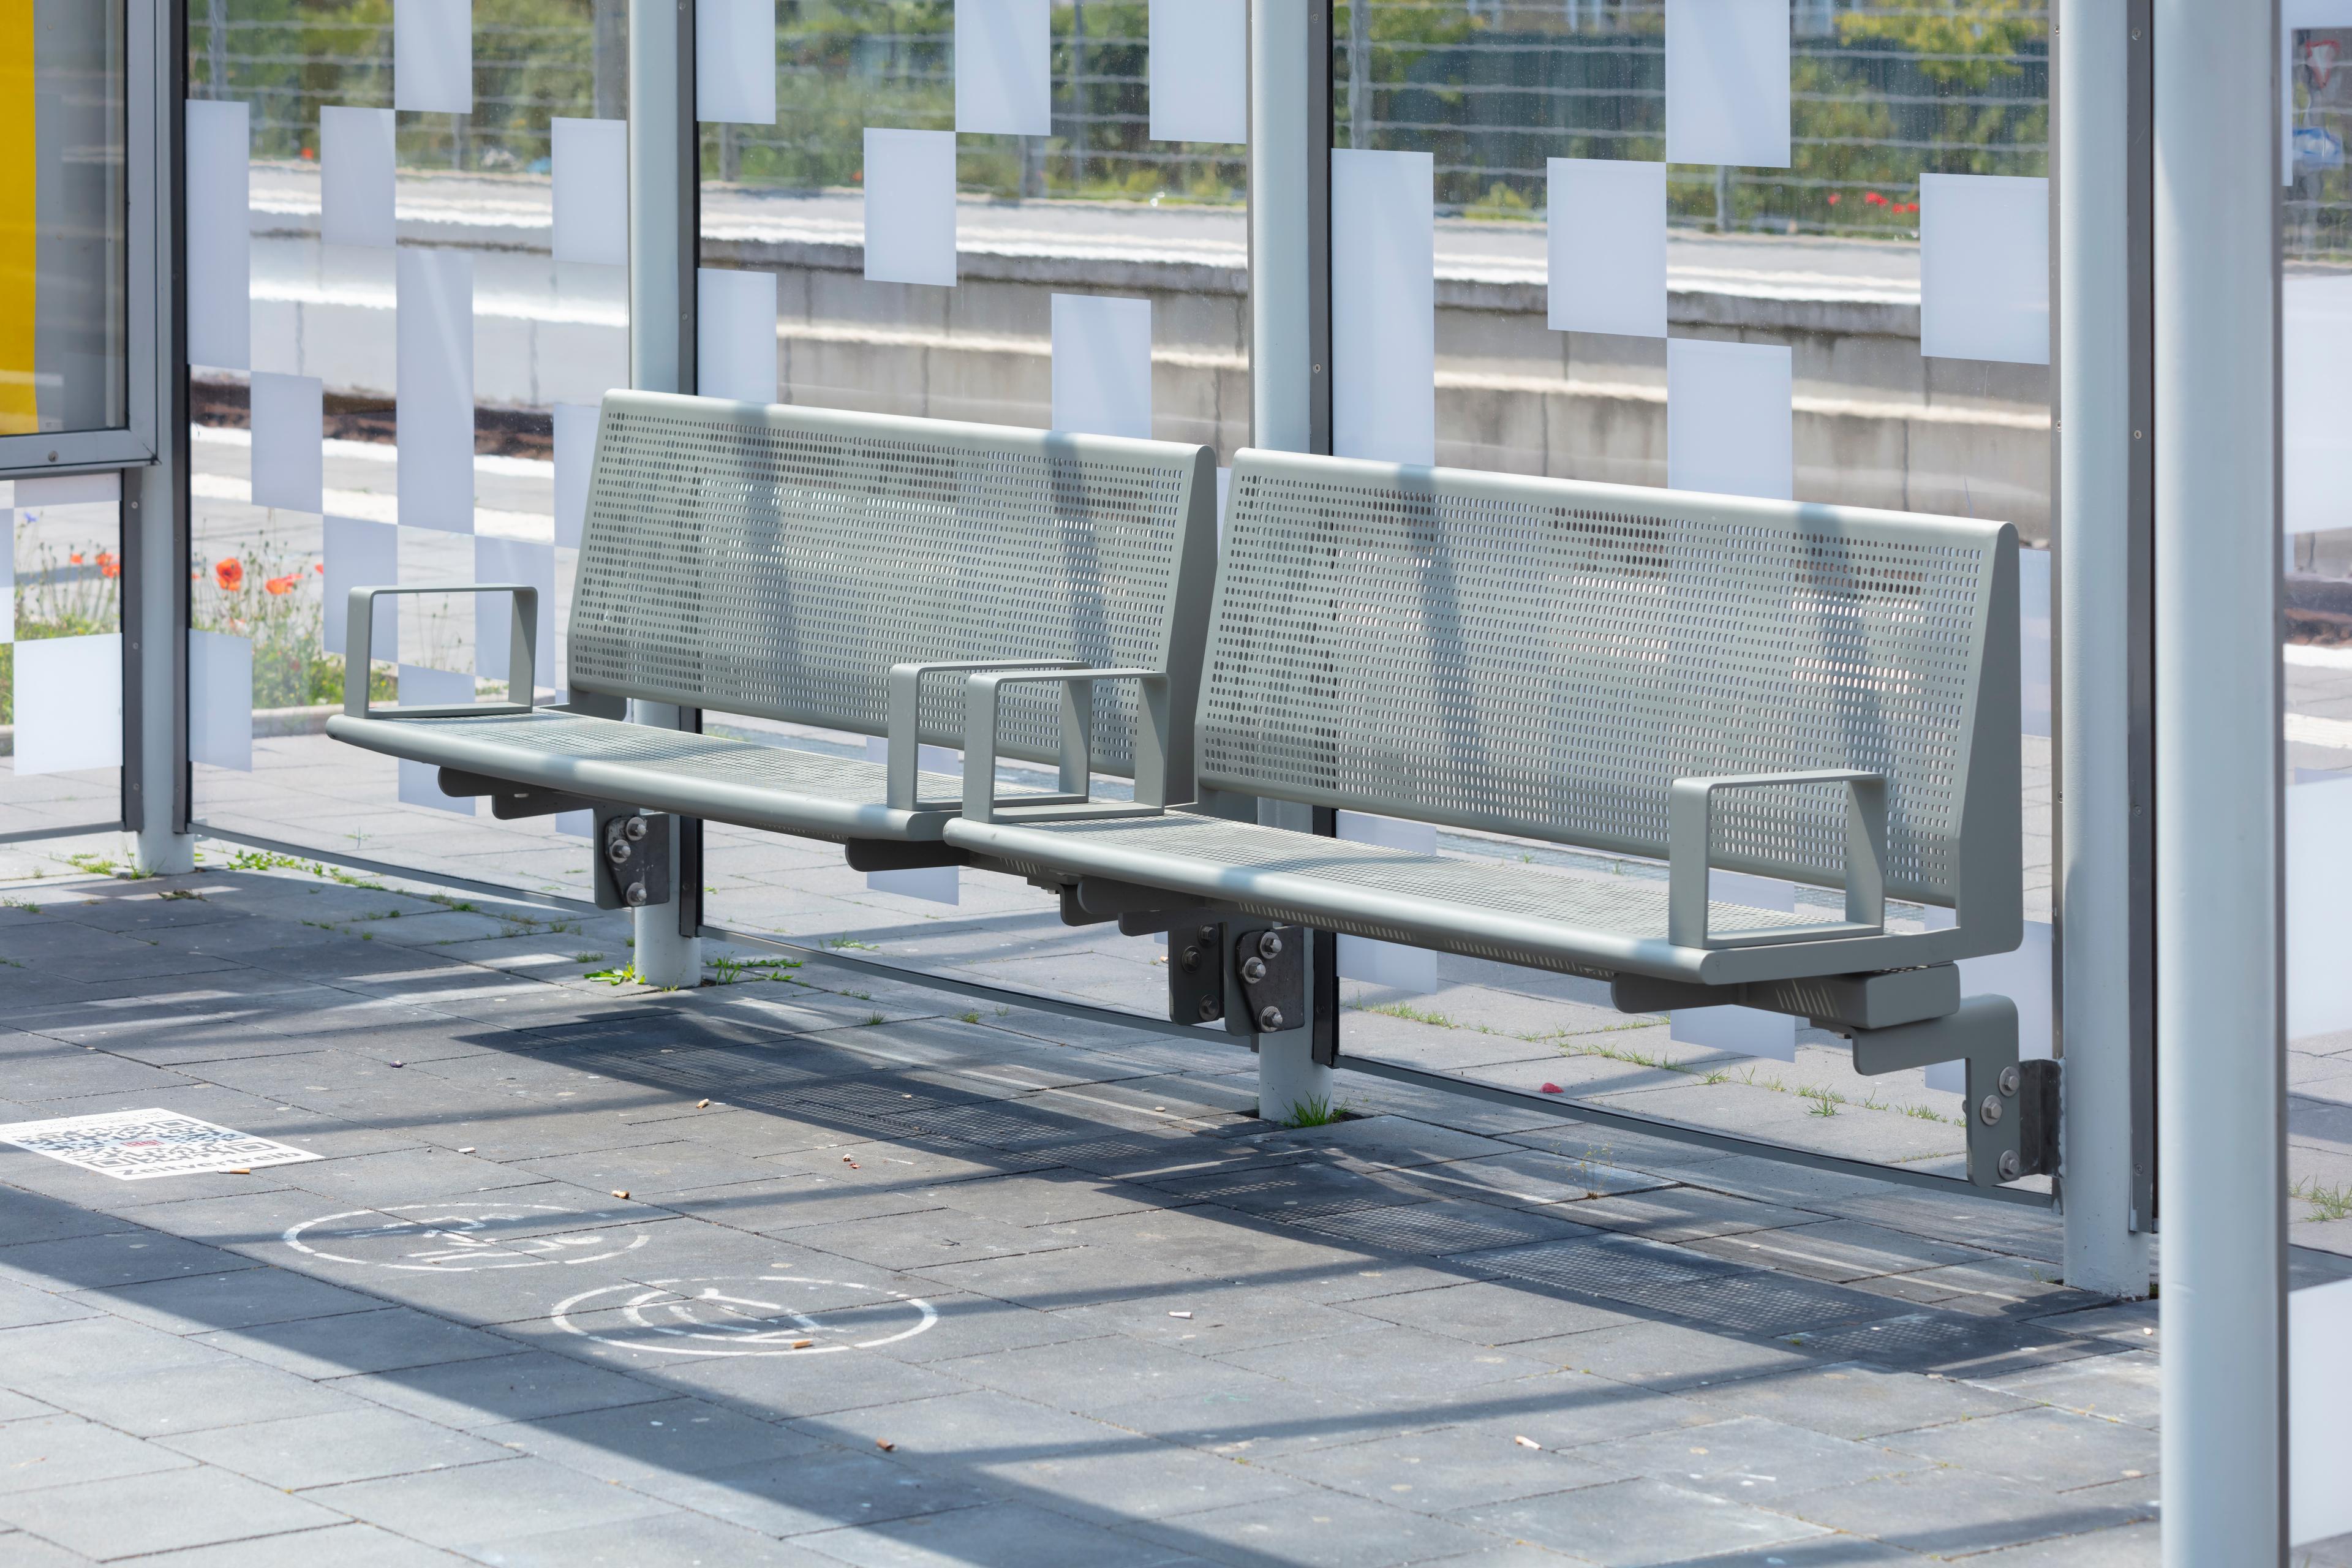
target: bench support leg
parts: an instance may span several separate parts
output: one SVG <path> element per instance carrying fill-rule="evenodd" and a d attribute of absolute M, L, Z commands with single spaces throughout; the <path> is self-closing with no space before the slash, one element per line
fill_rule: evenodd
<path fill-rule="evenodd" d="M 1261 1118 L 1286 1124 L 1297 1121 L 1302 1110 L 1330 1108 L 1334 1103 L 1334 1068 L 1313 1060 L 1312 1030 L 1301 1028 L 1255 1037 L 1259 1070 L 1258 1104 Z"/>
<path fill-rule="evenodd" d="M 1853 1029 L 1850 1036 L 1855 1069 L 1867 1077 L 1960 1058 L 1966 1063 L 1966 1106 L 1969 1181 L 1981 1186 L 1998 1185 L 2031 1174 L 2054 1173 L 2056 1163 L 2054 1063 L 2020 1063 L 2016 1008 L 2009 997 L 1971 997 L 1948 1016 L 1879 1029 Z"/>

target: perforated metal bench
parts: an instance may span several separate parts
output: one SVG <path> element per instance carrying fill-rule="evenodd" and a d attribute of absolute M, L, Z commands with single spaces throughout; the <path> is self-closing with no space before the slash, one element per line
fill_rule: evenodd
<path fill-rule="evenodd" d="M 2016 534 L 2003 524 L 1253 451 L 1236 459 L 1196 728 L 1200 784 L 1228 792 L 1667 862 L 1664 877 L 1549 868 L 1512 854 L 1431 856 L 1179 811 L 1101 817 L 999 797 L 989 765 L 999 694 L 1064 676 L 997 672 L 967 677 L 966 800 L 945 841 L 1053 889 L 1087 917 L 1142 929 L 1223 930 L 1216 967 L 1247 1028 L 1303 1023 L 1259 1012 L 1248 984 L 1301 944 L 1262 951 L 1267 921 L 1602 978 L 1627 1012 L 1731 1003 L 1797 1015 L 1849 1036 L 1863 1073 L 1967 1059 L 1971 1180 L 1988 1184 L 2035 1172 L 2051 1161 L 2045 1064 L 2020 1073 L 2014 1007 L 2004 998 L 1962 999 L 1954 960 L 2015 949 L 2022 933 Z M 1842 908 L 1780 913 L 1708 897 L 1711 868 L 1768 876 L 1842 894 Z M 1952 910 L 1946 930 L 1896 930 L 1885 919 L 1889 896 Z M 1171 964 L 1171 1011 L 1189 1022 L 1181 963 Z"/>
<path fill-rule="evenodd" d="M 1213 454 L 1206 447 L 617 391 L 604 399 L 568 636 L 567 703 L 533 708 L 535 592 L 509 584 L 354 588 L 345 710 L 328 723 L 336 740 L 436 767 L 449 794 L 488 795 L 502 818 L 597 807 L 601 903 L 658 901 L 639 846 L 661 839 L 630 817 L 666 812 L 845 844 L 865 870 L 954 863 L 964 857 L 939 843 L 940 824 L 961 805 L 960 780 L 918 771 L 919 743 L 961 745 L 965 707 L 958 676 L 977 668 L 1042 666 L 1123 669 L 1135 678 L 1110 693 L 1099 721 L 1036 693 L 1007 711 L 999 752 L 1061 767 L 1061 791 L 1032 801 L 1082 798 L 1087 770 L 1137 779 L 1137 811 L 1192 798 L 1191 727 L 1165 721 L 1192 708 L 1214 563 L 1216 481 Z M 371 708 L 367 688 L 374 600 L 396 593 L 513 594 L 512 701 L 451 708 Z M 887 764 L 625 722 L 629 698 L 888 738 Z"/>

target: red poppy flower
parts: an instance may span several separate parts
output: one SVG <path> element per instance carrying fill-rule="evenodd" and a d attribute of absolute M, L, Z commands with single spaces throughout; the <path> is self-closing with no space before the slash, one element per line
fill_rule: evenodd
<path fill-rule="evenodd" d="M 241 562 L 233 557 L 224 558 L 215 564 L 214 573 L 216 583 L 223 591 L 235 592 L 242 588 L 244 578 L 244 569 Z"/>
<path fill-rule="evenodd" d="M 316 574 L 323 575 L 325 570 L 323 562 L 314 563 L 313 569 Z"/>
<path fill-rule="evenodd" d="M 77 552 L 69 554 L 69 563 L 77 565 L 84 563 L 85 558 L 83 553 Z"/>
<path fill-rule="evenodd" d="M 1864 194 L 1864 198 L 1866 204 L 1883 206 L 1890 205 L 1887 198 L 1881 194 L 1874 191 L 1869 191 Z"/>
<path fill-rule="evenodd" d="M 268 579 L 265 584 L 265 591 L 273 595 L 281 595 L 291 592 L 299 580 L 298 575 L 289 574 Z"/>
<path fill-rule="evenodd" d="M 97 563 L 102 577 L 110 579 L 119 577 L 121 570 L 119 560 L 110 552 L 101 551 L 97 556 Z"/>
<path fill-rule="evenodd" d="M 1837 193 L 1831 193 L 1827 198 L 1828 205 L 1839 205 L 1842 200 L 1842 195 Z"/>

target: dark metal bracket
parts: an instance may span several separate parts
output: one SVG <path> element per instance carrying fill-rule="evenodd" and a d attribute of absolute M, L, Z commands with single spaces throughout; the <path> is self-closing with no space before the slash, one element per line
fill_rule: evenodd
<path fill-rule="evenodd" d="M 597 905 L 603 910 L 667 903 L 670 899 L 670 868 L 673 863 L 674 819 L 666 814 L 642 814 L 629 807 L 599 806 L 594 835 Z"/>
<path fill-rule="evenodd" d="M 438 771 L 438 784 L 443 793 L 453 797 L 488 797 L 494 817 L 501 820 L 516 820 L 582 810 L 603 809 L 607 803 L 562 791 L 544 789 L 445 767 Z"/>

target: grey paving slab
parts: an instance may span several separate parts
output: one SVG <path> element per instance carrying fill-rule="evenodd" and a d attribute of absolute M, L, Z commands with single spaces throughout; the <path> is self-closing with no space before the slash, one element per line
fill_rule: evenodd
<path fill-rule="evenodd" d="M 1546 1373 L 1556 1368 L 1550 1361 L 1503 1350 L 1452 1343 L 1403 1328 L 1377 1328 L 1334 1337 L 1320 1337 L 1223 1353 L 1217 1358 L 1224 1363 L 1292 1383 L 1348 1394 L 1371 1405 L 1412 1404 L 1431 1397 Z"/>
<path fill-rule="evenodd" d="M 786 1459 L 736 1466 L 694 1475 L 648 1478 L 639 1484 L 646 1494 L 727 1522 L 784 1538 L 970 1507 L 992 1500 L 989 1493 L 973 1485 L 901 1462 L 886 1454 L 833 1449 Z"/>
<path fill-rule="evenodd" d="M 1882 1444 L 1853 1442 L 1762 1417 L 1740 1416 L 1697 1426 L 1686 1426 L 1569 1451 L 1565 1456 L 1767 1507 L 1770 1499 L 1930 1467 L 1933 1461 Z"/>
<path fill-rule="evenodd" d="M 1051 1316 L 1086 1334 L 1115 1333 L 1204 1356 L 1355 1333 L 1382 1326 L 1381 1319 L 1319 1303 L 1282 1286 L 1187 1279 L 1170 1287 L 1125 1291 L 1111 1300 L 1059 1308 Z"/>
<path fill-rule="evenodd" d="M 805 1455 L 824 1446 L 819 1438 L 710 1402 L 671 1397 L 648 1404 L 616 1406 L 479 1427 L 475 1434 L 480 1440 L 558 1463 L 601 1480 L 633 1485 L 666 1475 L 686 1475 Z"/>
<path fill-rule="evenodd" d="M 360 1402 L 305 1378 L 221 1354 L 205 1363 L 108 1375 L 80 1375 L 34 1384 L 51 1404 L 131 1433 L 157 1436 L 355 1408 Z"/>
<path fill-rule="evenodd" d="M 2070 1491 L 2121 1480 L 2140 1480 L 2157 1474 L 2160 1461 L 2157 1434 L 2144 1427 L 2047 1405 L 1891 1435 L 1880 1440 L 1887 1448 L 2051 1490 Z"/>
<path fill-rule="evenodd" d="M 1978 1555 L 1969 1561 L 1981 1568 L 2154 1568 L 2161 1560 L 2160 1527 L 2154 1520 L 2083 1532 Z M 2290 1561 L 2328 1563 L 2344 1560 L 2342 1556 L 2299 1552 Z"/>
<path fill-rule="evenodd" d="M 1014 1393 L 1050 1387 L 1055 1402 L 1073 1411 L 1095 1413 L 1143 1401 L 1174 1396 L 1196 1398 L 1241 1393 L 1272 1395 L 1278 1384 L 1266 1375 L 1156 1344 L 1124 1342 L 1106 1338 L 959 1359 L 941 1364 L 941 1370 L 967 1383 Z"/>
<path fill-rule="evenodd" d="M 101 1560 L 260 1538 L 340 1523 L 348 1516 L 332 1509 L 211 1467 L 191 1467 L 0 1496 L 0 1518 L 60 1546 Z"/>
<path fill-rule="evenodd" d="M 1644 1477 L 1464 1510 L 1460 1517 L 1502 1536 L 1536 1542 L 1611 1568 L 1668 1563 L 1801 1542 L 1828 1533 L 1822 1527 L 1749 1506 L 1707 1489 L 1675 1486 Z"/>
<path fill-rule="evenodd" d="M 640 1568 L 646 1564 L 707 1564 L 715 1568 L 831 1568 L 839 1559 L 692 1512 L 676 1510 L 634 1519 L 558 1530 L 469 1546 L 466 1556 L 493 1568 Z"/>
<path fill-rule="evenodd" d="M 994 1502 L 946 1513 L 889 1521 L 866 1528 L 839 1530 L 803 1538 L 810 1548 L 858 1568 L 946 1568 L 963 1563 L 974 1568 L 1151 1568 L 1198 1561 L 1181 1547 L 1104 1529 L 1025 1502 Z"/>
<path fill-rule="evenodd" d="M 2143 1351 L 2033 1369 L 1984 1380 L 1988 1385 L 2010 1394 L 2086 1415 L 2110 1417 L 2154 1429 L 2160 1415 L 2160 1390 L 2157 1357 Z"/>
<path fill-rule="evenodd" d="M 1961 1469 L 1937 1468 L 1783 1498 L 1774 1507 L 1794 1517 L 1928 1554 L 1950 1558 L 2129 1523 L 2141 1511 L 2129 1507 L 2087 1502 Z"/>
<path fill-rule="evenodd" d="M 542 1349 L 405 1368 L 375 1374 L 334 1380 L 337 1390 L 451 1427 L 470 1428 L 652 1403 L 666 1396 L 661 1385 Z"/>
<path fill-rule="evenodd" d="M 169 1332 L 105 1316 L 0 1331 L 0 1364 L 11 1384 L 37 1393 L 47 1387 L 70 1384 L 84 1379 L 103 1379 L 158 1373 L 170 1369 L 224 1364 L 227 1359 L 219 1351 Z"/>
<path fill-rule="evenodd" d="M 74 1415 L 50 1415 L 0 1424 L 0 1493 L 87 1481 L 96 1481 L 184 1467 L 193 1461 L 166 1448 Z"/>
<path fill-rule="evenodd" d="M 454 1550 L 557 1530 L 604 1525 L 668 1512 L 667 1506 L 630 1489 L 603 1483 L 542 1460 L 520 1456 L 499 1463 L 462 1467 L 321 1488 L 304 1494 L 305 1498 L 406 1537 Z"/>
<path fill-rule="evenodd" d="M 1895 1372 L 1864 1363 L 1791 1367 L 1763 1377 L 1709 1384 L 1691 1391 L 1691 1397 L 1703 1405 L 1725 1412 L 1758 1415 L 1826 1434 L 1860 1441 L 1954 1421 L 1969 1420 L 2027 1407 L 2028 1399 L 1993 1387 L 1933 1376 Z"/>
<path fill-rule="evenodd" d="M 1489 1431 L 1473 1434 L 1458 1428 L 1442 1428 L 1269 1458 L 1267 1466 L 1308 1482 L 1412 1511 L 1442 1514 L 1625 1479 L 1634 1471 L 1617 1466 L 1598 1447 L 1580 1455 L 1557 1454 Z"/>
<path fill-rule="evenodd" d="M 1659 1391 L 1680 1392 L 1769 1375 L 1814 1364 L 1815 1360 L 1786 1346 L 1740 1338 L 1664 1321 L 1639 1321 L 1622 1326 L 1596 1329 L 1555 1339 L 1525 1342 L 1512 1348 L 1522 1356 L 1549 1358 L 1554 1364 L 1585 1372 L 1617 1382 Z"/>
<path fill-rule="evenodd" d="M 163 1437 L 156 1446 L 290 1491 L 472 1464 L 510 1460 L 516 1456 L 509 1447 L 392 1410 L 358 1408 L 315 1415 L 258 1422 Z"/>
<path fill-rule="evenodd" d="M 354 1373 L 377 1373 L 512 1353 L 513 1342 L 407 1308 L 394 1306 L 365 1313 L 263 1325 L 197 1335 L 198 1342 L 310 1378 L 336 1378 Z"/>
<path fill-rule="evenodd" d="M 50 1241 L 29 1242 L 0 1249 L 0 1273 L 67 1289 L 85 1289 L 189 1277 L 249 1268 L 249 1261 L 216 1248 L 148 1231 L 125 1231 Z"/>
<path fill-rule="evenodd" d="M 349 1523 L 163 1553 L 142 1560 L 142 1568 L 315 1568 L 319 1564 L 331 1564 L 333 1568 L 452 1568 L 467 1560 L 366 1524 Z"/>
<path fill-rule="evenodd" d="M 89 1306 L 174 1333 L 186 1334 L 218 1329 L 240 1329 L 272 1323 L 373 1310 L 385 1304 L 379 1298 L 279 1268 L 250 1268 L 233 1271 L 158 1281 L 82 1293 L 75 1300 Z"/>
<path fill-rule="evenodd" d="M 1492 1539 L 1462 1525 L 1328 1491 L 1307 1502 L 1286 1498 L 1184 1515 L 1175 1520 L 1133 1526 L 1131 1533 L 1177 1552 L 1241 1568 L 1262 1568 L 1272 1563 L 1298 1564 L 1303 1568 L 1376 1568 L 1453 1555 L 1492 1543 Z"/>
<path fill-rule="evenodd" d="M 14 1283 L 0 1285 L 0 1330 L 65 1321 L 98 1315 L 101 1309 L 89 1302 L 48 1290 Z"/>

